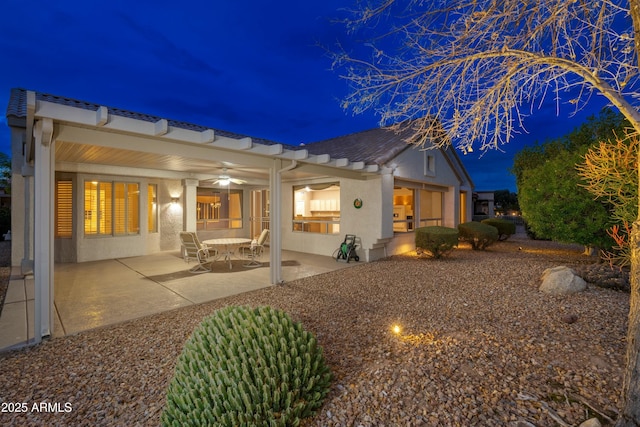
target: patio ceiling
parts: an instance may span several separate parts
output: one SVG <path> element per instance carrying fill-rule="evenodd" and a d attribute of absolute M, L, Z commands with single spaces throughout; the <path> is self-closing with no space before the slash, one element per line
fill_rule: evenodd
<path fill-rule="evenodd" d="M 188 157 L 171 154 L 164 154 L 114 148 L 96 145 L 69 142 L 58 140 L 55 145 L 56 169 L 62 171 L 83 171 L 77 166 L 83 164 L 102 165 L 112 168 L 128 167 L 137 169 L 140 174 L 148 176 L 166 176 L 168 172 L 174 172 L 178 175 L 191 177 L 201 180 L 200 186 L 212 186 L 211 182 L 224 174 L 247 181 L 245 185 L 268 186 L 269 182 L 269 169 L 251 166 L 224 160 L 226 153 L 218 153 L 210 159 Z M 296 170 L 285 172 L 283 179 L 288 180 L 312 178 L 317 178 L 319 174 Z"/>

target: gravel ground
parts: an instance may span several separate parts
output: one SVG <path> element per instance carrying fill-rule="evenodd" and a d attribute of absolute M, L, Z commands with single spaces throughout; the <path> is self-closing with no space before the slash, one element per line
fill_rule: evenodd
<path fill-rule="evenodd" d="M 441 260 L 427 260 L 408 254 L 296 281 L 262 290 L 44 342 L 39 346 L 0 355 L 0 425 L 117 425 L 158 425 L 172 368 L 184 342 L 198 322 L 215 309 L 229 304 L 268 305 L 284 309 L 318 337 L 335 377 L 327 402 L 314 418 L 303 421 L 303 426 L 556 426 L 560 420 L 574 426 L 597 414 L 606 426 L 617 414 L 622 376 L 629 294 L 590 285 L 584 293 L 561 297 L 543 294 L 537 290 L 539 277 L 546 268 L 562 265 L 578 266 L 591 262 L 580 255 L 580 248 L 532 241 L 517 235 L 480 253 L 463 246 Z M 390 329 L 395 322 L 403 327 L 397 336 Z M 49 403 L 48 411 L 39 411 L 41 402 Z"/>

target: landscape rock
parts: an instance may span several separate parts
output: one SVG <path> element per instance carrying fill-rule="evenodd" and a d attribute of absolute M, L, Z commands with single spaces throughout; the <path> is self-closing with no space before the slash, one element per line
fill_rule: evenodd
<path fill-rule="evenodd" d="M 184 343 L 198 323 L 215 310 L 230 305 L 273 306 L 284 310 L 316 335 L 334 375 L 332 391 L 315 417 L 301 421 L 300 427 L 389 426 L 469 426 L 514 427 L 579 426 L 593 406 L 614 420 L 621 403 L 620 393 L 625 363 L 626 335 L 630 294 L 594 286 L 569 298 L 545 297 L 534 284 L 547 268 L 559 265 L 576 267 L 585 261 L 580 249 L 545 241 L 535 241 L 514 235 L 506 242 L 497 242 L 490 252 L 456 248 L 448 260 L 423 260 L 409 254 L 369 263 L 353 263 L 347 268 L 209 302 L 184 307 L 118 324 L 47 340 L 33 347 L 0 354 L 0 401 L 5 402 L 46 402 L 72 405 L 71 412 L 0 412 L 0 426 L 158 426 L 166 398 L 166 390 Z M 569 327 L 559 320 L 563 314 L 578 314 L 578 321 Z M 396 322 L 402 326 L 400 335 L 390 330 Z M 219 279 L 211 273 L 212 286 Z"/>
<path fill-rule="evenodd" d="M 578 426 L 581 427 L 601 427 L 602 425 L 598 419 L 599 418 L 592 418 L 583 422 Z"/>
<path fill-rule="evenodd" d="M 578 316 L 574 314 L 566 314 L 561 317 L 561 319 L 564 323 L 571 324 L 575 323 L 578 319 Z"/>
<path fill-rule="evenodd" d="M 573 269 L 565 266 L 557 266 L 559 267 L 550 268 L 545 270 L 542 275 L 542 283 L 539 289 L 541 291 L 549 294 L 558 295 L 570 294 L 580 292 L 586 289 L 586 282 L 580 277 L 576 273 Z"/>

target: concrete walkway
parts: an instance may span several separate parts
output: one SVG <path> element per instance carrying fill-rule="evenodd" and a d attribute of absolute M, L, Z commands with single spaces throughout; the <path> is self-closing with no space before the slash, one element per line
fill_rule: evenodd
<path fill-rule="evenodd" d="M 55 315 L 53 337 L 62 336 L 138 318 L 186 306 L 205 302 L 270 286 L 269 253 L 262 256 L 263 266 L 255 268 L 244 267 L 241 260 L 234 261 L 232 270 L 226 262 L 214 262 L 212 273 L 192 274 L 187 271 L 193 264 L 189 265 L 184 262 L 177 250 L 145 256 L 71 264 L 56 264 L 54 272 L 55 283 L 54 292 Z M 0 351 L 21 347 L 33 342 L 34 308 L 34 281 L 32 276 L 19 277 L 19 269 L 14 269 L 11 277 L 0 321 Z M 333 258 L 296 252 L 282 251 L 282 277 L 285 282 L 355 265 L 353 261 L 349 263 L 337 262 Z"/>

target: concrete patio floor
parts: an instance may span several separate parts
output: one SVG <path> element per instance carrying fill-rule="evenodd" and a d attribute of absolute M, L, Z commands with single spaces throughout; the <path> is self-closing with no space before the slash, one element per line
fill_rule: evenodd
<path fill-rule="evenodd" d="M 54 295 L 54 338 L 150 315 L 270 286 L 269 253 L 263 254 L 261 267 L 249 268 L 243 267 L 243 261 L 235 260 L 231 270 L 226 262 L 218 261 L 213 264 L 212 272 L 197 274 L 189 273 L 188 269 L 195 263 L 185 264 L 178 251 L 169 251 L 145 256 L 71 264 L 56 264 L 54 271 L 55 282 Z M 13 270 L 0 320 L 0 351 L 18 348 L 33 342 L 34 308 L 34 281 L 32 276 L 18 277 L 17 272 Z M 332 257 L 313 255 L 298 252 L 282 251 L 282 277 L 285 282 L 355 265 L 356 263 L 337 262 Z"/>

